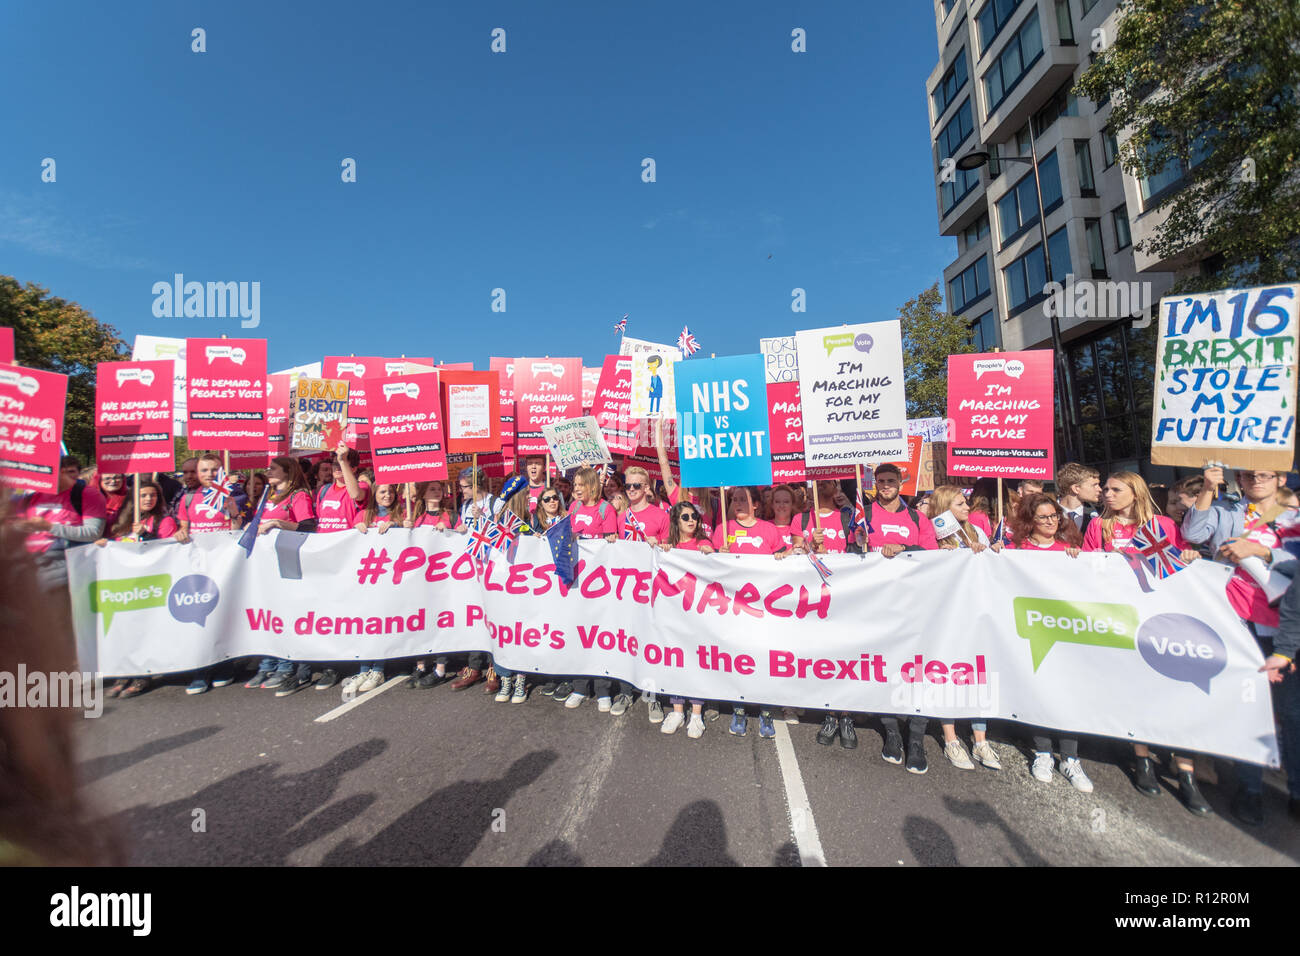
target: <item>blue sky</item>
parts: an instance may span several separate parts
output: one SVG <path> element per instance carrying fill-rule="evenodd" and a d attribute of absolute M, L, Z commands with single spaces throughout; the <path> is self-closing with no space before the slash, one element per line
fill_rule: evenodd
<path fill-rule="evenodd" d="M 938 236 L 924 83 L 937 58 L 932 9 L 925 3 L 858 3 L 314 3 L 309 6 L 239 2 L 5 4 L 0 11 L 0 88 L 7 89 L 5 149 L 0 152 L 0 270 L 79 303 L 123 334 L 265 336 L 272 369 L 317 360 L 324 354 L 426 354 L 485 367 L 488 355 L 581 355 L 588 366 L 618 348 L 613 322 L 629 313 L 628 335 L 671 343 L 687 324 L 708 354 L 756 352 L 758 337 L 888 315 L 937 280 L 955 253 L 955 240 Z M 152 286 L 180 272 L 189 280 L 261 282 L 261 326 L 248 332 L 229 318 L 154 318 Z M 343 157 L 357 160 L 357 183 L 340 182 Z M 206 29 L 207 53 L 191 53 L 192 28 Z M 806 29 L 808 53 L 790 51 L 793 28 Z M 791 312 L 791 289 L 806 289 L 807 313 Z M 57 162 L 57 182 L 40 182 L 44 157 Z M 495 27 L 506 29 L 506 53 L 489 51 Z M 642 158 L 654 158 L 657 182 L 641 182 Z M 506 289 L 506 312 L 490 311 L 494 288 Z"/>

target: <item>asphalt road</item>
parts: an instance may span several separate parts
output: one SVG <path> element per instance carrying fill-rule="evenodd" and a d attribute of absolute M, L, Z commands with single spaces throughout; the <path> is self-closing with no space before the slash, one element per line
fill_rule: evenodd
<path fill-rule="evenodd" d="M 1300 827 L 1289 819 L 1280 775 L 1268 773 L 1264 829 L 1245 828 L 1228 815 L 1232 770 L 1219 762 L 1222 785 L 1202 784 L 1217 814 L 1201 820 L 1184 811 L 1167 776 L 1168 793 L 1153 799 L 1139 794 L 1129 782 L 1124 745 L 1096 739 L 1082 741 L 1082 755 L 1096 790 L 1080 795 L 1060 775 L 1048 786 L 1029 776 L 1029 753 L 1015 725 L 994 723 L 989 730 L 1004 763 L 1001 771 L 955 769 L 943 758 L 937 724 L 926 741 L 930 772 L 919 777 L 880 760 L 880 725 L 859 719 L 859 746 L 854 752 L 815 743 L 820 715 L 808 714 L 798 726 L 779 723 L 777 740 L 760 740 L 754 718 L 745 739 L 728 735 L 725 712 L 699 740 L 661 734 L 642 702 L 618 719 L 598 712 L 592 701 L 573 712 L 536 693 L 523 705 L 497 704 L 477 688 L 409 690 L 399 681 L 369 694 L 323 723 L 317 719 L 341 707 L 340 692 L 308 689 L 288 698 L 235 685 L 188 697 L 181 682 L 160 687 L 131 701 L 107 701 L 102 718 L 83 721 L 82 772 L 95 808 L 126 835 L 133 863 L 141 865 L 748 865 L 1054 865 L 1294 865 L 1300 858 Z"/>

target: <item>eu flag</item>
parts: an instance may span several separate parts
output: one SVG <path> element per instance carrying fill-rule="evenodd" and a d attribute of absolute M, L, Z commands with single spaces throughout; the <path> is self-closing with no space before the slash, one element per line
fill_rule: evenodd
<path fill-rule="evenodd" d="M 576 578 L 575 567 L 578 549 L 576 538 L 572 530 L 570 517 L 566 516 L 548 529 L 545 533 L 551 552 L 557 576 L 567 586 L 571 586 Z"/>

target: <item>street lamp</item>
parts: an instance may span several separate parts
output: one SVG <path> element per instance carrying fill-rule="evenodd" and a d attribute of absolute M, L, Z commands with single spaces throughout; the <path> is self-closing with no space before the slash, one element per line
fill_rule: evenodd
<path fill-rule="evenodd" d="M 1066 367 L 1058 317 L 1054 307 L 1049 314 L 1055 361 L 1056 373 L 1063 386 L 1062 427 L 1064 449 L 1067 460 L 1076 461 L 1074 442 L 1074 406 L 1072 390 Z M 1033 169 L 1038 207 L 1038 218 L 1047 282 L 1054 281 L 1051 261 L 1035 144 L 1030 134 L 1031 157 L 999 157 L 998 162 L 1016 162 L 1029 164 Z M 956 168 L 967 171 L 979 169 L 990 162 L 991 154 L 981 147 L 977 147 L 956 160 Z"/>

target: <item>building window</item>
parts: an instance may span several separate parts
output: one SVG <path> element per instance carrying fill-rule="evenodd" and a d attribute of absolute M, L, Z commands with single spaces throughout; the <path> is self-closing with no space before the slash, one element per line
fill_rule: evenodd
<path fill-rule="evenodd" d="M 1036 223 L 1039 213 L 1033 171 L 1023 177 L 997 203 L 1002 248 Z M 1061 190 L 1055 150 L 1039 162 L 1039 179 L 1043 194 L 1043 200 L 1048 213 L 1061 204 Z"/>
<path fill-rule="evenodd" d="M 1189 145 L 1189 160 L 1185 161 L 1177 155 L 1170 156 L 1160 171 L 1148 177 L 1139 177 L 1140 191 L 1144 204 L 1154 205 L 1164 193 L 1178 190 L 1190 170 L 1200 164 L 1212 151 L 1214 136 L 1212 132 L 1205 132 L 1193 139 Z M 1156 139 L 1146 145 L 1146 155 L 1149 159 L 1162 148 L 1168 135 L 1157 130 Z"/>
<path fill-rule="evenodd" d="M 987 110 L 991 114 L 1015 87 L 1042 55 L 1043 47 L 1036 8 L 1029 16 L 1022 27 L 1008 41 L 983 78 Z"/>
<path fill-rule="evenodd" d="M 987 50 L 994 39 L 1007 23 L 1021 0 L 989 0 L 976 16 L 979 41 L 979 52 L 981 56 Z"/>
<path fill-rule="evenodd" d="M 1096 5 L 1099 0 L 1081 0 L 1081 15 L 1086 16 Z"/>
<path fill-rule="evenodd" d="M 1051 271 L 1053 281 L 1064 282 L 1067 276 L 1073 271 L 1071 261 L 1067 229 L 1064 226 L 1048 236 L 1048 247 L 1051 260 Z"/>
<path fill-rule="evenodd" d="M 941 171 L 945 160 L 955 156 L 962 145 L 973 131 L 970 100 L 969 96 L 958 109 L 954 116 L 938 135 L 937 141 Z M 942 215 L 946 215 L 980 182 L 978 169 L 970 170 L 954 169 L 954 180 L 940 183 Z"/>
<path fill-rule="evenodd" d="M 971 343 L 976 352 L 987 352 L 1000 346 L 997 335 L 997 325 L 993 311 L 989 310 L 970 322 L 971 336 Z"/>
<path fill-rule="evenodd" d="M 1102 129 L 1102 137 L 1105 167 L 1108 169 L 1117 161 L 1119 148 L 1115 132 L 1109 128 Z"/>
<path fill-rule="evenodd" d="M 989 294 L 989 284 L 987 262 L 987 256 L 981 256 L 978 260 L 949 282 L 949 309 L 954 314 L 959 314 L 976 302 Z"/>
<path fill-rule="evenodd" d="M 1116 245 L 1117 251 L 1128 247 L 1131 243 L 1130 225 L 1126 207 L 1121 206 L 1112 211 L 1116 237 Z"/>
<path fill-rule="evenodd" d="M 1105 278 L 1108 274 L 1106 268 L 1100 220 L 1096 219 L 1085 219 L 1085 227 L 1092 278 Z"/>
<path fill-rule="evenodd" d="M 1027 156 L 1031 154 L 1030 126 L 1027 122 L 1016 134 L 1015 143 L 1017 151 L 1016 155 L 1021 156 Z"/>
<path fill-rule="evenodd" d="M 1004 269 L 1004 282 L 1008 304 L 1008 315 L 1015 315 L 1045 298 L 1046 273 L 1041 243 L 1017 259 Z M 1048 247 L 1052 260 L 1052 273 L 1055 281 L 1062 281 L 1071 271 L 1067 230 L 1063 227 L 1048 237 Z"/>
<path fill-rule="evenodd" d="M 1099 111 L 1110 102 L 1110 95 L 1108 90 L 1096 104 L 1096 110 Z M 1095 52 L 1089 53 L 1089 61 L 1090 65 L 1095 64 L 1098 58 L 1098 54 Z"/>
<path fill-rule="evenodd" d="M 968 248 L 989 234 L 989 218 L 987 213 L 981 215 L 978 219 L 964 230 L 962 234 L 965 247 Z"/>
<path fill-rule="evenodd" d="M 940 118 L 966 83 L 968 78 L 965 48 L 963 47 L 954 61 L 942 78 L 932 95 L 935 123 Z"/>
<path fill-rule="evenodd" d="M 1086 338 L 1066 344 L 1066 363 L 1072 383 L 1075 401 L 1074 416 L 1078 429 L 1076 435 L 1081 461 L 1105 473 L 1123 469 L 1142 470 L 1149 457 L 1152 410 L 1152 391 L 1135 383 L 1150 382 L 1154 372 L 1157 324 L 1152 322 L 1144 329 L 1136 329 L 1130 321 L 1122 320 Z"/>
<path fill-rule="evenodd" d="M 957 4 L 958 0 L 943 0 L 944 16 L 946 18 Z"/>
<path fill-rule="evenodd" d="M 1056 121 L 1060 116 L 1078 116 L 1077 99 L 1071 91 L 1074 83 L 1072 78 L 1066 82 L 1038 112 L 1033 119 L 1034 138 L 1040 138 Z"/>
<path fill-rule="evenodd" d="M 1085 197 L 1096 197 L 1096 191 L 1089 145 L 1088 140 L 1074 140 L 1074 147 L 1077 172 L 1081 190 L 1081 195 Z"/>
<path fill-rule="evenodd" d="M 1055 9 L 1059 34 L 1063 45 L 1074 45 L 1075 41 L 1069 7 L 1068 0 L 1055 0 Z"/>

